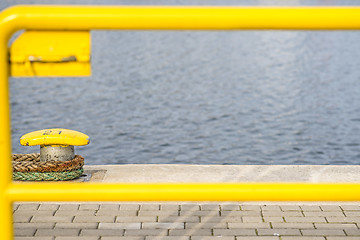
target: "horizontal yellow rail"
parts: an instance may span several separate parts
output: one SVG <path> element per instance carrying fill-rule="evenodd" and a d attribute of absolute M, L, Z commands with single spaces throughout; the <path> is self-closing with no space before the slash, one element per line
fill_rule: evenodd
<path fill-rule="evenodd" d="M 131 184 L 127 183 L 121 184 L 100 184 L 88 183 L 60 184 L 45 183 L 41 184 L 11 184 L 6 192 L 7 197 L 13 201 L 119 201 L 255 201 L 353 201 L 360 200 L 360 184 L 316 184 L 294 183 L 188 183 L 181 183 L 165 184 L 161 183 Z"/>
<path fill-rule="evenodd" d="M 131 7 L 87 6 L 17 6 L 4 11 L 0 15 L 0 26 L 2 20 L 13 21 L 17 29 L 58 30 L 120 29 L 169 30 L 220 30 L 257 29 L 332 30 L 360 29 L 360 7 L 178 7 L 180 6 L 172 7 L 135 6 Z"/>

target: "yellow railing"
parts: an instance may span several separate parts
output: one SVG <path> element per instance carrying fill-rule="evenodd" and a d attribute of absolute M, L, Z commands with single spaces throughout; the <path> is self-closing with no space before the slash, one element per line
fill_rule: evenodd
<path fill-rule="evenodd" d="M 18 6 L 7 9 L 0 14 L 0 152 L 1 156 L 0 169 L 0 239 L 11 239 L 13 235 L 12 224 L 12 202 L 17 201 L 157 201 L 197 201 L 220 201 L 224 200 L 245 201 L 257 200 L 284 201 L 351 201 L 360 200 L 360 183 L 341 184 L 261 183 L 239 183 L 225 184 L 215 183 L 193 184 L 131 184 L 51 183 L 12 183 L 11 174 L 11 160 L 9 90 L 8 81 L 9 76 L 8 47 L 8 42 L 12 34 L 18 30 L 85 30 L 104 29 L 119 30 L 123 29 L 160 30 L 221 30 L 264 29 L 315 30 L 360 30 L 360 7 L 303 7 L 299 8 L 249 7 L 120 7 L 86 6 Z"/>

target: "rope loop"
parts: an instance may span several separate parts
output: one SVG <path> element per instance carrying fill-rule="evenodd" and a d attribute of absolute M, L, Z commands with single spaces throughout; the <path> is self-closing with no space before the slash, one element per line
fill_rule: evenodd
<path fill-rule="evenodd" d="M 28 181 L 60 181 L 71 180 L 77 178 L 81 176 L 83 172 L 84 159 L 81 155 L 76 155 L 74 159 L 67 161 L 52 161 L 40 162 L 40 154 L 33 153 L 31 154 L 13 154 L 12 158 L 13 180 Z"/>

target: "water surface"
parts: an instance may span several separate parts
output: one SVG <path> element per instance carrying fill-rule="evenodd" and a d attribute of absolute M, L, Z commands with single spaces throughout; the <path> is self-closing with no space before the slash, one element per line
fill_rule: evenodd
<path fill-rule="evenodd" d="M 37 147 L 24 147 L 19 144 L 19 136 L 34 130 L 57 127 L 78 130 L 91 136 L 91 145 L 76 148 L 78 154 L 85 156 L 87 164 L 117 164 L 140 163 L 199 164 L 360 164 L 360 32 L 352 31 L 92 31 L 92 76 L 88 78 L 11 78 L 12 139 L 13 153 L 27 153 L 39 151 Z M 62 4 L 170 4 L 165 1 L 56 1 Z M 356 5 L 359 1 L 286 1 L 287 5 Z M 239 5 L 237 1 L 184 1 L 170 2 L 181 5 Z M 281 5 L 285 1 L 243 1 L 241 5 Z M 1 9 L 17 3 L 22 1 L 5 1 L 0 4 Z M 32 3 L 47 3 L 47 1 L 32 1 Z"/>

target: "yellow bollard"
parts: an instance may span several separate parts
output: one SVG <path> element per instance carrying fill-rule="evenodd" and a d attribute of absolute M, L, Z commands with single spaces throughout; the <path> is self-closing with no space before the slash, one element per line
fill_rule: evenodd
<path fill-rule="evenodd" d="M 80 146 L 89 144 L 90 140 L 89 136 L 77 131 L 65 129 L 46 129 L 42 130 L 31 132 L 22 136 L 20 140 L 21 145 L 27 146 L 31 146 L 40 145 L 40 161 L 48 161 L 52 160 L 57 161 L 66 161 L 74 159 L 75 155 L 74 146 Z"/>

